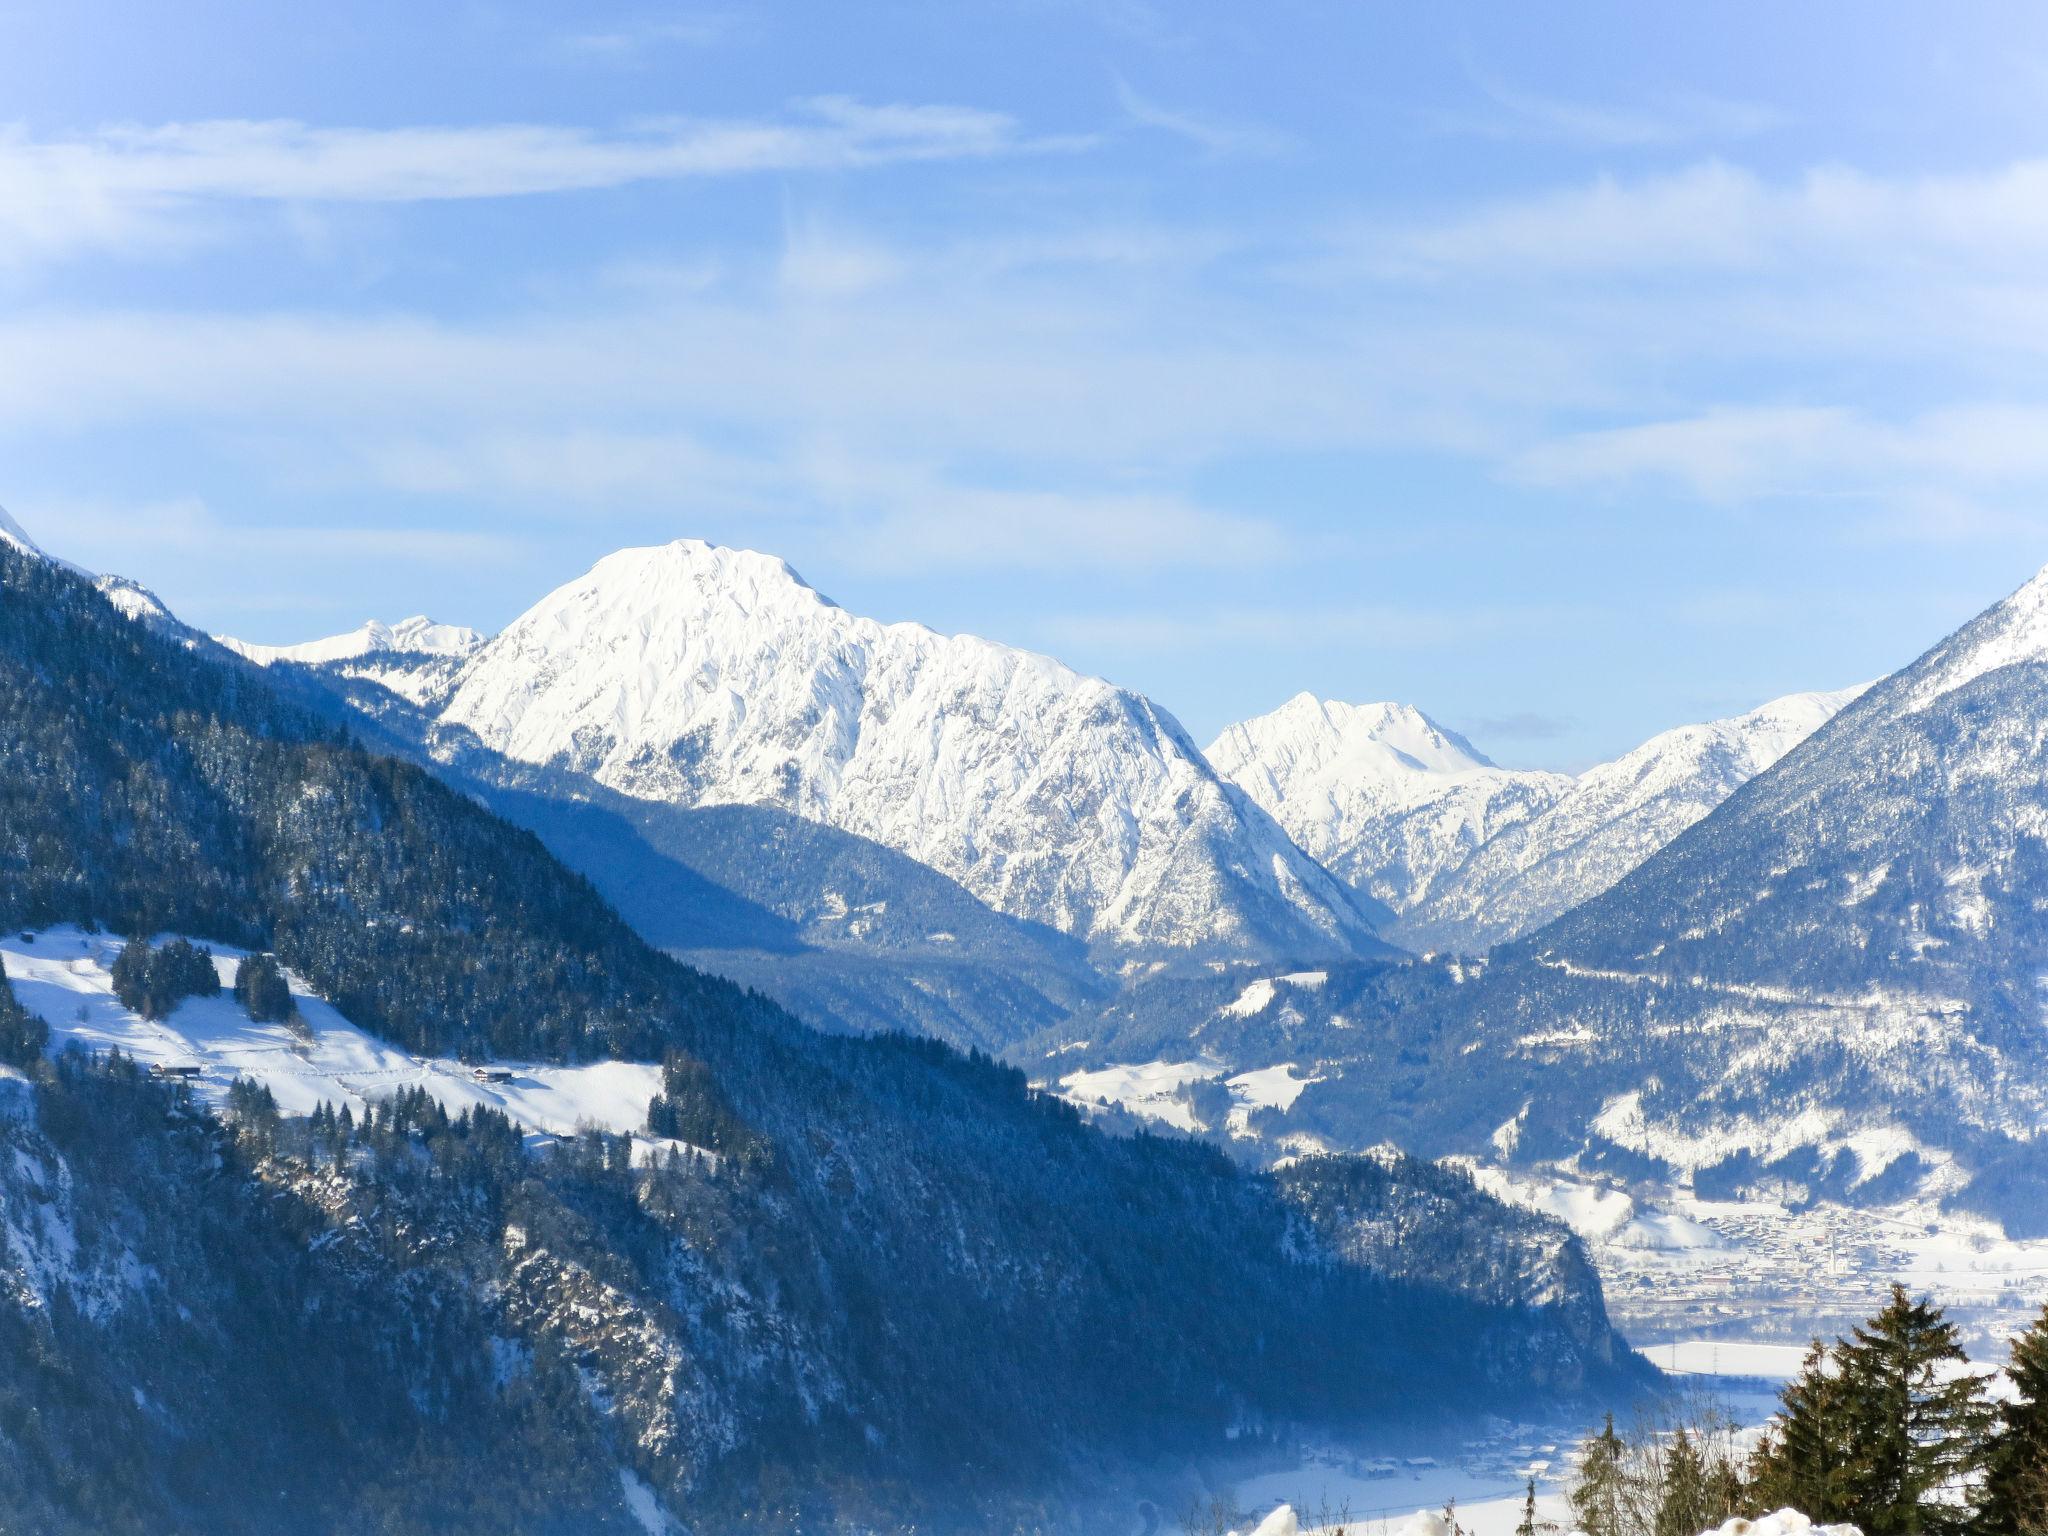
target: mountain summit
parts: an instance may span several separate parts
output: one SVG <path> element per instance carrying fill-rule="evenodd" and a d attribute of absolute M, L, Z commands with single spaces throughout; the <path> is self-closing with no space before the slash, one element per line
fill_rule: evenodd
<path fill-rule="evenodd" d="M 1228 727 L 1208 749 L 1210 763 L 1277 819 L 1299 844 L 1338 875 L 1399 912 L 1425 901 L 1440 878 L 1462 866 L 1485 843 L 1551 805 L 1572 783 L 1566 775 L 1499 768 L 1462 737 L 1407 704 L 1323 701 L 1305 692 L 1268 714 Z"/>
<path fill-rule="evenodd" d="M 1296 846 L 1268 814 L 1221 780 L 1172 717 L 1147 699 L 1028 651 L 908 623 L 886 624 L 846 612 L 770 555 L 683 540 L 618 552 L 544 598 L 471 658 L 433 705 L 445 725 L 467 728 L 488 748 L 519 761 L 570 769 L 636 798 L 689 806 L 748 804 L 781 808 L 896 848 L 945 873 L 997 909 L 1046 923 L 1113 951 L 1334 955 L 1378 948 L 1358 899 Z"/>

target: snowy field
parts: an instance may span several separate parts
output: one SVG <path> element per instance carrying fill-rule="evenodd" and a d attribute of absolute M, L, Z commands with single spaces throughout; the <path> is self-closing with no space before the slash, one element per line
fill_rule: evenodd
<path fill-rule="evenodd" d="M 219 1105 L 238 1076 L 264 1085 L 285 1114 L 306 1115 L 323 1102 L 356 1112 L 407 1087 L 423 1087 L 452 1115 L 474 1105 L 501 1110 L 538 1140 L 569 1136 L 589 1127 L 626 1135 L 638 1131 L 661 1084 L 656 1065 L 609 1061 L 569 1067 L 498 1061 L 489 1065 L 511 1073 L 507 1081 L 478 1081 L 469 1065 L 451 1059 L 410 1055 L 358 1029 L 295 977 L 288 977 L 305 1029 L 252 1022 L 229 993 L 243 952 L 212 944 L 223 992 L 213 999 L 186 998 L 162 1021 L 148 1021 L 122 1005 L 112 991 L 111 967 L 123 944 L 119 937 L 62 927 L 0 939 L 0 961 L 20 1003 L 50 1024 L 52 1053 L 74 1044 L 96 1052 L 117 1048 L 146 1065 L 197 1066 L 191 1088 L 204 1102 Z M 686 1144 L 636 1134 L 636 1157 Z"/>

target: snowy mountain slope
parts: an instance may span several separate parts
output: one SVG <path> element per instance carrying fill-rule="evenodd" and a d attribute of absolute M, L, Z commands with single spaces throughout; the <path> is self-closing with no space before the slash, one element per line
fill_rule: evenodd
<path fill-rule="evenodd" d="M 1400 913 L 1425 900 L 1445 874 L 1460 868 L 1481 846 L 1546 809 L 1571 787 L 1567 775 L 1499 768 L 1463 739 L 1409 706 L 1387 703 L 1356 705 L 1320 700 L 1304 691 L 1271 713 L 1228 727 L 1205 752 L 1213 766 L 1271 814 L 1304 849 L 1340 876 Z"/>
<path fill-rule="evenodd" d="M 1462 738 L 1407 705 L 1347 705 L 1302 694 L 1272 713 L 1228 728 L 1208 750 L 1213 765 L 1273 815 L 1304 848 L 1343 878 L 1387 904 L 1398 916 L 1383 931 L 1414 949 L 1478 952 L 1536 928 L 1609 886 L 1817 728 L 1861 690 L 1789 695 L 1734 718 L 1676 728 L 1578 777 L 1497 767 Z"/>
<path fill-rule="evenodd" d="M 75 573 L 91 578 L 91 573 L 69 561 L 50 555 L 40 547 L 26 530 L 4 507 L 0 507 L 0 541 L 34 557 L 49 561 Z"/>
<path fill-rule="evenodd" d="M 26 531 L 4 508 L 0 506 L 0 539 L 4 539 L 20 548 L 32 553 L 41 554 L 40 550 Z"/>
<path fill-rule="evenodd" d="M 1537 929 L 1558 914 L 1600 893 L 1779 759 L 1860 694 L 1861 688 L 1791 694 L 1736 717 L 1677 728 L 1657 735 L 1620 758 L 1587 771 L 1542 809 L 1489 837 L 1460 868 L 1437 881 L 1424 900 L 1402 915 L 1401 936 L 1420 947 L 1483 948 Z"/>
<path fill-rule="evenodd" d="M 373 619 L 347 633 L 292 645 L 275 646 L 254 644 L 223 636 L 213 637 L 222 645 L 258 665 L 269 666 L 282 662 L 325 668 L 348 675 L 366 678 L 416 704 L 445 688 L 465 659 L 483 645 L 486 638 L 474 629 L 439 623 L 421 615 L 390 625 Z"/>
<path fill-rule="evenodd" d="M 1085 938 L 1108 951 L 1344 953 L 1377 948 L 1360 901 L 1292 843 L 1268 815 L 1218 778 L 1175 721 L 1148 700 L 1029 652 L 907 623 L 886 625 L 847 613 L 806 585 L 779 558 L 689 541 L 619 552 L 545 598 L 471 658 L 436 704 L 440 720 L 514 760 L 569 769 L 636 798 L 692 806 L 752 803 L 794 812 L 897 849 L 953 878 L 993 907 Z"/>

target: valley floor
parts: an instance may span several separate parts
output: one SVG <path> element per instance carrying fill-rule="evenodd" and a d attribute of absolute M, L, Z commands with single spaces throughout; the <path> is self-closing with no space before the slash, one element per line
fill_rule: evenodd
<path fill-rule="evenodd" d="M 1578 1443 L 1594 1426 L 1575 1418 L 1543 1423 L 1518 1423 L 1496 1419 L 1479 1432 L 1430 1444 L 1320 1444 L 1305 1448 L 1288 1463 L 1239 1479 L 1231 1488 L 1243 1529 L 1284 1502 L 1296 1510 L 1304 1533 L 1343 1530 L 1350 1536 L 1389 1536 L 1420 1511 L 1439 1512 L 1452 1500 L 1458 1525 L 1469 1536 L 1511 1536 L 1523 1517 L 1526 1486 L 1535 1481 L 1538 1520 L 1570 1529 L 1566 1494 Z M 1673 1340 L 1644 1349 L 1654 1363 L 1672 1374 L 1674 1396 L 1710 1401 L 1753 1435 L 1775 1408 L 1778 1390 L 1797 1370 L 1804 1351 L 1800 1346 L 1732 1338 Z"/>

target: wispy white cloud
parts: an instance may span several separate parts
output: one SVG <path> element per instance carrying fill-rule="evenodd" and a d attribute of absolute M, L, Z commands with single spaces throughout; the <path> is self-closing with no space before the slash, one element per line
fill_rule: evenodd
<path fill-rule="evenodd" d="M 1721 408 L 1686 417 L 1561 436 L 1521 454 L 1510 467 L 1516 476 L 1541 485 L 1619 489 L 1660 483 L 1712 504 L 1750 504 L 1788 498 L 1828 504 L 1861 504 L 1871 510 L 1858 520 L 1866 531 L 1897 537 L 1968 537 L 2041 527 L 2048 518 L 2003 505 L 2003 492 L 2048 486 L 2048 406 L 1998 402 L 1944 407 L 1893 421 L 1841 407 Z"/>
<path fill-rule="evenodd" d="M 508 562 L 518 555 L 521 540 L 509 533 L 398 525 L 365 525 L 352 522 L 290 522 L 274 518 L 223 518 L 198 496 L 131 503 L 32 498 L 21 503 L 20 516 L 47 548 L 89 568 L 126 572 L 134 569 L 137 555 L 153 551 L 219 557 L 228 552 L 308 558 L 386 560 L 456 567 Z"/>
<path fill-rule="evenodd" d="M 746 19 L 732 11 L 706 10 L 683 16 L 669 16 L 624 26 L 564 34 L 555 40 L 556 52 L 573 59 L 606 64 L 642 63 L 650 54 L 666 48 L 706 49 L 727 41 L 744 28 Z"/>
<path fill-rule="evenodd" d="M 1276 563 L 1293 553 L 1288 539 L 1271 521 L 1209 508 L 1175 494 L 1091 488 L 1059 491 L 987 485 L 937 467 L 810 445 L 767 457 L 713 446 L 687 434 L 585 431 L 372 443 L 364 452 L 372 477 L 407 494 L 479 498 L 512 508 L 658 511 L 695 518 L 797 527 L 850 567 L 904 572 L 955 569 L 1061 570 L 1077 566 L 1239 568 Z"/>
<path fill-rule="evenodd" d="M 1751 137 L 1783 126 L 1787 116 L 1771 106 L 1691 91 L 1670 91 L 1651 103 L 1627 106 L 1572 100 L 1523 89 L 1468 61 L 1468 75 L 1488 105 L 1482 111 L 1436 111 L 1430 119 L 1441 130 L 1502 139 L 1541 139 L 1604 148 L 1660 146 Z"/>
<path fill-rule="evenodd" d="M 1812 273 L 1843 266 L 1907 268 L 1921 260 L 1963 261 L 1974 272 L 2011 271 L 2048 255 L 2048 160 L 2019 160 L 1987 173 L 1887 178 L 1841 167 L 1825 167 L 1776 183 L 1724 161 L 1710 160 L 1670 173 L 1628 180 L 1604 176 L 1589 183 L 1530 196 L 1497 200 L 1433 222 L 1369 229 L 1359 242 L 1391 269 L 1434 271 L 1482 269 L 1543 279 L 1564 271 L 1682 273 L 1795 264 Z"/>
<path fill-rule="evenodd" d="M 1120 109 L 1131 122 L 1175 136 L 1194 144 L 1213 156 L 1234 158 L 1267 156 L 1285 152 L 1292 144 L 1287 135 L 1267 127 L 1168 108 L 1141 94 L 1119 75 L 1112 78 Z"/>
<path fill-rule="evenodd" d="M 1363 603 L 1336 606 L 1315 604 L 1238 606 L 1197 614 L 1175 609 L 1075 612 L 1050 616 L 1040 628 L 1049 645 L 1105 646 L 1133 652 L 1166 652 L 1253 648 L 1288 649 L 1306 644 L 1354 646 L 1365 650 L 1395 652 L 1431 649 L 1559 620 L 1567 615 L 1556 605 L 1501 604 L 1464 607 Z"/>
<path fill-rule="evenodd" d="M 1074 140 L 1029 139 L 1006 114 L 948 105 L 872 104 L 832 95 L 801 101 L 781 120 L 655 120 L 614 131 L 532 124 L 448 127 L 333 128 L 288 121 L 217 120 L 152 126 L 116 125 L 79 138 L 36 138 L 19 126 L 0 133 L 0 260 L 55 255 L 71 249 L 161 242 L 188 234 L 178 217 L 209 206 L 242 202 L 404 203 L 565 193 L 662 180 L 808 170 L 850 170 L 898 163 L 985 157 L 1074 145 Z"/>

